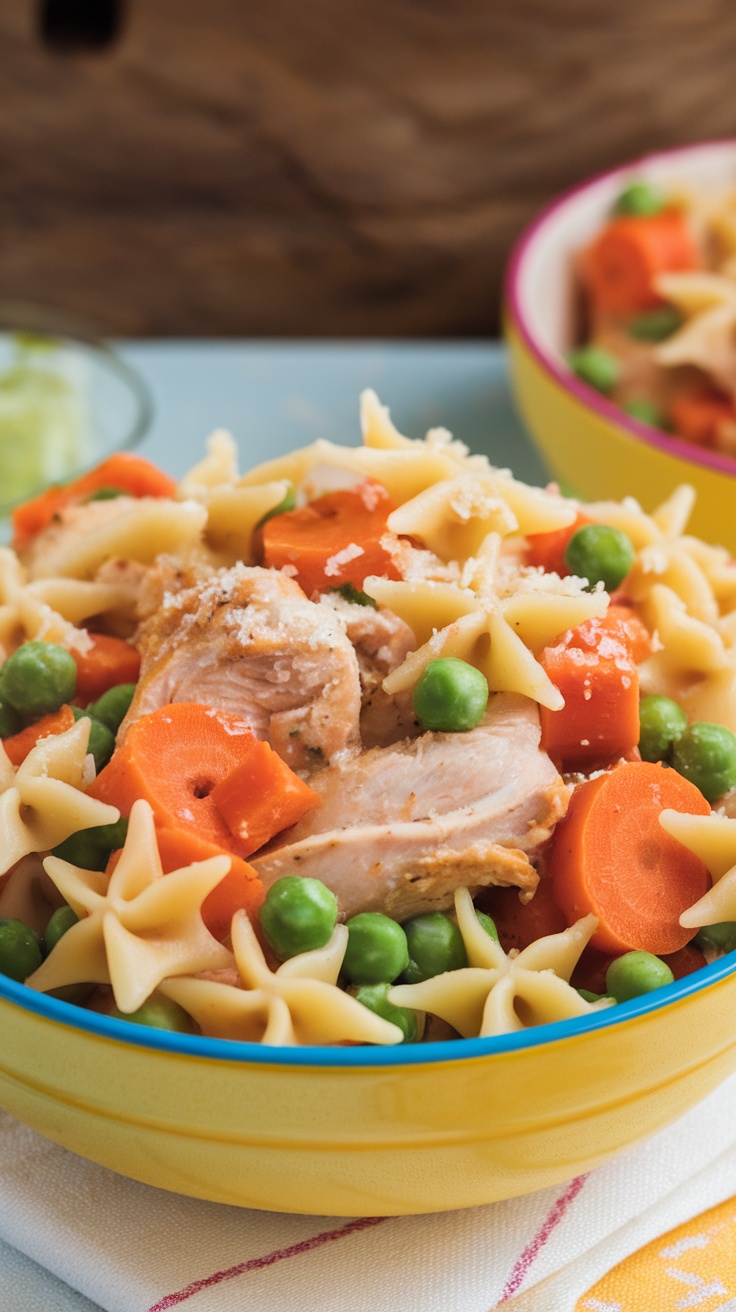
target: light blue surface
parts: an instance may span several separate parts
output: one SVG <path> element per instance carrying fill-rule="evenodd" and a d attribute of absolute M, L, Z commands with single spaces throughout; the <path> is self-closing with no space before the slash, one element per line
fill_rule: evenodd
<path fill-rule="evenodd" d="M 508 389 L 504 351 L 496 343 L 380 343 L 130 342 L 119 345 L 120 352 L 139 372 L 151 390 L 155 411 L 152 428 L 139 450 L 178 477 L 203 456 L 205 436 L 215 427 L 229 428 L 240 444 L 242 468 L 322 437 L 349 443 L 359 442 L 358 397 L 363 387 L 373 387 L 390 410 L 397 427 L 411 437 L 422 436 L 429 426 L 445 426 L 475 451 L 485 451 L 497 465 L 511 467 L 525 482 L 544 483 L 544 469 L 513 410 Z M 96 1305 L 0 1241 L 0 1307 L 6 1312 L 97 1312 Z"/>
<path fill-rule="evenodd" d="M 140 449 L 178 477 L 203 456 L 205 436 L 217 426 L 230 429 L 239 443 L 242 468 L 321 438 L 352 444 L 359 442 L 358 399 L 362 388 L 373 387 L 387 406 L 397 427 L 411 437 L 421 437 L 429 426 L 445 426 L 474 450 L 487 452 L 495 464 L 511 467 L 521 479 L 538 484 L 546 480 L 543 467 L 514 412 L 507 383 L 505 352 L 497 343 L 382 343 L 328 344 L 220 342 L 130 342 L 119 347 L 126 360 L 138 370 L 152 391 L 155 413 L 152 429 Z"/>

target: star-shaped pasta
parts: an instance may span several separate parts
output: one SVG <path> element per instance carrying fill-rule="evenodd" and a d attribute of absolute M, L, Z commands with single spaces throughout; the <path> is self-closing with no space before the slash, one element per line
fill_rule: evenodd
<path fill-rule="evenodd" d="M 0 548 L 0 645 L 7 655 L 26 640 L 40 640 L 58 643 L 83 652 L 92 644 L 84 630 L 77 627 L 80 621 L 95 615 L 130 606 L 130 588 L 115 584 L 65 579 L 46 579 L 28 583 L 26 572 L 14 552 L 8 548 Z"/>
<path fill-rule="evenodd" d="M 225 968 L 232 963 L 232 955 L 207 930 L 199 912 L 204 899 L 229 871 L 230 861 L 226 855 L 212 857 L 164 875 L 160 861 L 151 807 L 141 799 L 133 804 L 125 846 L 112 874 L 82 869 L 53 856 L 47 858 L 43 868 L 80 919 L 60 940 L 38 970 L 25 981 L 32 988 L 43 991 L 74 983 L 110 983 L 119 1010 L 130 1013 L 140 1007 L 166 976 Z"/>
<path fill-rule="evenodd" d="M 0 749 L 0 828 L 3 838 L 0 854 L 0 873 L 4 873 L 22 858 L 32 853 L 47 851 L 79 830 L 116 822 L 120 811 L 87 795 L 83 790 L 89 781 L 85 772 L 90 722 L 85 716 L 66 732 L 41 739 L 16 771 L 4 751 Z"/>
<path fill-rule="evenodd" d="M 696 929 L 701 926 L 736 920 L 736 820 L 716 813 L 704 816 L 686 815 L 667 808 L 660 813 L 659 820 L 664 829 L 704 862 L 712 878 L 713 885 L 699 901 L 682 913 L 680 923 L 683 927 Z"/>
<path fill-rule="evenodd" d="M 536 940 L 517 955 L 507 954 L 487 933 L 479 922 L 468 890 L 460 888 L 455 892 L 455 911 L 469 961 L 468 967 L 446 972 L 418 984 L 393 986 L 388 998 L 394 1005 L 426 1011 L 448 1022 L 463 1037 L 490 1036 L 510 1033 L 532 1026 L 589 1014 L 609 1003 L 587 1003 L 569 983 L 571 973 L 597 925 L 597 918 L 591 915 L 583 918 L 563 932 Z"/>
<path fill-rule="evenodd" d="M 710 677 L 730 668 L 732 663 L 722 637 L 716 628 L 689 614 L 685 604 L 673 590 L 663 584 L 654 584 L 651 589 L 646 608 L 646 619 L 659 640 L 660 648 L 640 666 L 640 681 L 643 692 L 671 692 L 676 696 L 684 678 Z M 699 684 L 698 693 L 703 690 Z"/>
<path fill-rule="evenodd" d="M 608 596 L 603 592 L 562 594 L 522 592 L 503 600 L 481 597 L 475 591 L 449 583 L 392 581 L 369 575 L 363 589 L 379 603 L 401 617 L 413 629 L 419 645 L 382 683 L 389 696 L 414 686 L 427 664 L 438 657 L 458 657 L 482 670 L 492 691 L 518 692 L 555 711 L 563 706 L 563 700 L 534 655 L 567 629 L 607 610 Z"/>
<path fill-rule="evenodd" d="M 121 497 L 119 511 L 90 529 L 66 534 L 62 542 L 55 542 L 34 558 L 28 573 L 33 579 L 66 577 L 80 580 L 92 579 L 101 565 L 112 559 L 133 560 L 145 565 L 150 564 L 161 553 L 184 552 L 199 545 L 207 518 L 206 509 L 194 500 L 179 502 L 159 497 L 140 497 L 130 505 Z"/>
<path fill-rule="evenodd" d="M 347 945 L 348 933 L 346 926 L 338 924 L 325 947 L 292 957 L 272 972 L 269 967 L 247 914 L 237 911 L 232 923 L 232 945 L 243 988 L 206 979 L 168 979 L 159 990 L 183 1007 L 207 1036 L 274 1045 L 352 1043 L 394 1044 L 402 1041 L 402 1033 L 396 1025 L 386 1022 L 336 985 Z"/>
<path fill-rule="evenodd" d="M 489 532 L 505 537 L 515 532 L 526 534 L 545 532 L 566 527 L 574 521 L 576 512 L 571 504 L 520 483 L 503 471 L 489 470 L 485 472 L 462 473 L 434 485 L 404 504 L 388 517 L 388 529 L 399 535 L 419 538 L 427 548 L 446 561 L 453 560 L 463 563 L 478 552 Z"/>
<path fill-rule="evenodd" d="M 654 349 L 654 359 L 666 366 L 694 365 L 700 368 L 731 395 L 736 391 L 736 282 L 718 274 L 695 272 L 660 275 L 655 281 L 656 290 L 685 314 L 686 320 L 680 329 Z"/>

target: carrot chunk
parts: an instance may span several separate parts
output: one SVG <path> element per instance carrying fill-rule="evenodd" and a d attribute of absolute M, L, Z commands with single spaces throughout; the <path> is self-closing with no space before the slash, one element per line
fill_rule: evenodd
<path fill-rule="evenodd" d="M 56 711 L 45 716 L 16 734 L 3 740 L 3 747 L 13 766 L 20 766 L 37 743 L 43 738 L 62 733 L 74 726 L 75 720 L 71 707 L 64 705 Z"/>
<path fill-rule="evenodd" d="M 136 683 L 140 670 L 140 656 L 135 647 L 122 639 L 103 634 L 89 634 L 92 644 L 89 650 L 84 653 L 73 648 L 71 652 L 77 666 L 77 681 L 76 696 L 80 703 L 85 704 L 96 699 L 111 688 L 122 683 Z"/>
<path fill-rule="evenodd" d="M 664 831 L 657 819 L 665 808 L 696 815 L 709 815 L 710 806 L 699 790 L 672 769 L 646 762 L 627 762 L 575 788 L 567 814 L 555 830 L 547 854 L 547 868 L 552 880 L 554 896 L 570 922 L 592 912 L 600 921 L 590 944 L 605 953 L 619 954 L 635 948 L 661 955 L 675 953 L 689 942 L 693 931 L 679 926 L 680 913 L 700 899 L 711 885 L 706 865 Z"/>
<path fill-rule="evenodd" d="M 618 217 L 606 224 L 587 251 L 585 263 L 586 278 L 592 298 L 600 310 L 623 316 L 631 315 L 663 303 L 654 286 L 654 279 L 660 273 L 692 269 L 699 265 L 697 249 L 686 218 L 679 210 L 666 209 L 654 215 Z"/>
<path fill-rule="evenodd" d="M 548 877 L 542 877 L 531 900 L 525 904 L 520 901 L 518 890 L 513 888 L 493 887 L 482 891 L 476 900 L 476 905 L 494 920 L 501 944 L 506 951 L 521 950 L 537 939 L 564 931 L 567 927 L 567 920 L 554 899 L 552 880 Z"/>
<path fill-rule="evenodd" d="M 556 712 L 540 706 L 542 745 L 555 762 L 568 769 L 624 755 L 637 746 L 640 732 L 639 718 L 638 675 L 635 661 L 615 618 L 607 624 L 592 619 L 565 634 L 558 643 L 544 649 L 539 660 L 551 680 L 564 697 L 564 707 Z"/>
<path fill-rule="evenodd" d="M 716 389 L 708 387 L 704 387 L 682 392 L 673 398 L 670 407 L 670 418 L 676 434 L 686 440 L 703 447 L 712 447 L 717 444 L 719 429 L 723 424 L 736 424 L 736 410 L 731 399 Z"/>
<path fill-rule="evenodd" d="M 224 854 L 231 858 L 230 869 L 223 879 L 208 895 L 202 905 L 201 912 L 203 920 L 210 933 L 220 940 L 229 935 L 233 914 L 243 908 L 251 917 L 256 914 L 263 900 L 264 892 L 261 881 L 255 870 L 243 859 L 187 829 L 164 826 L 156 827 L 156 833 L 163 870 L 166 874 L 197 861 Z"/>
<path fill-rule="evenodd" d="M 22 550 L 36 534 L 47 528 L 57 514 L 68 505 L 83 500 L 103 488 L 113 487 L 132 496 L 173 497 L 177 482 L 144 457 L 123 452 L 110 456 L 94 469 L 66 485 L 50 487 L 37 497 L 17 507 L 12 514 L 13 544 L 14 550 Z"/>
<path fill-rule="evenodd" d="M 254 740 L 246 757 L 230 774 L 213 788 L 211 798 L 232 834 L 239 840 L 243 854 L 247 856 L 256 851 L 278 833 L 294 824 L 310 809 L 319 803 L 321 797 L 293 771 L 273 750 L 268 743 Z"/>
<path fill-rule="evenodd" d="M 387 490 L 374 480 L 367 480 L 353 489 L 340 491 L 320 497 L 305 507 L 274 516 L 262 526 L 264 565 L 275 568 L 293 567 L 297 581 L 308 596 L 316 591 L 339 587 L 349 582 L 360 590 L 367 575 L 376 574 L 395 579 L 399 576 L 381 540 L 387 530 L 386 519 L 395 506 Z"/>
<path fill-rule="evenodd" d="M 232 835 L 211 796 L 216 785 L 226 779 L 250 753 L 253 736 L 247 723 L 238 716 L 196 703 L 173 703 L 142 717 L 131 725 L 122 744 L 88 790 L 91 795 L 118 807 L 124 816 L 129 816 L 134 801 L 142 797 L 151 804 L 157 828 L 186 829 L 220 848 L 243 855 L 241 842 Z"/>
<path fill-rule="evenodd" d="M 568 576 L 571 572 L 565 559 L 565 553 L 571 537 L 584 525 L 591 522 L 590 518 L 579 511 L 575 520 L 566 527 L 546 532 L 529 535 L 527 539 L 527 564 L 531 566 L 540 566 L 547 572 L 553 572 L 562 577 Z"/>

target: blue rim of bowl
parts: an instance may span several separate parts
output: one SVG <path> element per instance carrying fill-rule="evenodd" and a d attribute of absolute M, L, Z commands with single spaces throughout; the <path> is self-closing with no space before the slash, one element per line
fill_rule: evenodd
<path fill-rule="evenodd" d="M 135 397 L 137 412 L 135 421 L 125 436 L 108 454 L 131 450 L 138 446 L 146 434 L 153 420 L 155 409 L 152 394 L 140 374 L 106 341 L 81 332 L 77 335 L 60 327 L 54 328 L 48 327 L 43 334 L 51 338 L 62 347 L 81 348 L 97 355 L 112 372 L 117 374 Z M 42 493 L 49 485 L 49 479 L 39 482 L 20 497 L 8 502 L 0 502 L 0 518 L 7 518 L 14 509 Z M 99 458 L 87 464 L 81 465 L 60 483 L 70 482 L 99 465 Z M 0 334 L 25 331 L 21 325 L 15 329 L 0 325 Z"/>
<path fill-rule="evenodd" d="M 529 1049 L 639 1019 L 718 984 L 736 973 L 736 951 L 656 991 L 586 1016 L 556 1022 L 497 1037 L 450 1040 L 388 1047 L 360 1046 L 329 1046 L 279 1047 L 157 1030 L 94 1012 L 32 990 L 6 977 L 0 976 L 0 999 L 38 1016 L 100 1038 L 166 1054 L 243 1064 L 294 1067 L 350 1068 L 430 1065 Z"/>
<path fill-rule="evenodd" d="M 548 220 L 580 196 L 609 180 L 623 179 L 657 161 L 684 158 L 709 148 L 730 147 L 736 154 L 736 138 L 724 138 L 694 143 L 686 146 L 648 153 L 613 169 L 603 171 L 566 190 L 542 208 L 535 218 L 522 232 L 511 251 L 504 282 L 504 304 L 511 322 L 534 358 L 565 390 L 604 419 L 638 439 L 670 456 L 732 476 L 736 475 L 736 458 L 717 452 L 701 449 L 683 439 L 663 433 L 631 417 L 610 401 L 578 379 L 562 359 L 550 354 L 538 342 L 523 310 L 520 284 L 527 255 L 537 236 Z"/>

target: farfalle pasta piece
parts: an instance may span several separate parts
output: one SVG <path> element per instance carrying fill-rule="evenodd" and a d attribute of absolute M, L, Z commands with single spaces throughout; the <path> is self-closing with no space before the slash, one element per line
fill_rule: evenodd
<path fill-rule="evenodd" d="M 661 648 L 645 664 L 648 674 L 648 681 L 655 681 L 660 677 L 666 683 L 669 676 L 705 676 L 727 668 L 730 660 L 721 636 L 713 626 L 688 614 L 685 603 L 671 588 L 663 584 L 654 584 L 651 589 L 646 608 L 646 617 L 650 628 L 656 632 Z"/>
<path fill-rule="evenodd" d="M 5 873 L 18 861 L 32 853 L 46 852 L 79 830 L 112 823 L 119 819 L 119 811 L 87 795 L 83 790 L 86 783 L 85 768 L 90 721 L 85 716 L 64 733 L 40 739 L 16 772 L 4 751 L 0 750 L 0 828 L 4 839 L 0 856 L 0 874 Z"/>
<path fill-rule="evenodd" d="M 292 957 L 274 971 L 270 970 L 252 926 L 244 912 L 237 912 L 232 923 L 232 945 L 243 988 L 211 980 L 189 978 L 165 980 L 160 991 L 183 1007 L 207 1036 L 274 1045 L 317 1044 L 356 1042 L 388 1045 L 402 1042 L 402 1030 L 378 1016 L 340 988 L 337 983 L 349 935 L 345 925 L 337 925 L 326 947 Z"/>
<path fill-rule="evenodd" d="M 203 901 L 230 870 L 230 858 L 222 854 L 163 875 L 151 807 L 140 799 L 132 807 L 125 845 L 112 875 L 81 869 L 51 855 L 43 866 L 63 897 L 81 919 L 66 932 L 37 971 L 25 981 L 28 986 L 42 992 L 74 983 L 111 983 L 117 1008 L 129 1014 L 141 1006 L 166 976 L 227 968 L 233 957 L 207 930 L 199 912 Z"/>
<path fill-rule="evenodd" d="M 370 575 L 363 585 L 368 594 L 409 623 L 420 645 L 382 683 L 389 696 L 413 687 L 430 661 L 446 655 L 462 659 L 482 670 L 492 691 L 518 692 L 554 710 L 561 708 L 563 699 L 520 634 L 531 637 L 537 652 L 568 628 L 605 611 L 608 601 L 606 593 L 561 595 L 538 594 L 544 600 L 535 600 L 535 593 L 520 594 L 501 602 L 480 597 L 472 591 L 448 583 L 387 581 Z"/>
<path fill-rule="evenodd" d="M 226 429 L 216 429 L 206 439 L 206 456 L 186 473 L 178 485 L 177 496 L 179 500 L 200 499 L 202 492 L 219 486 L 235 484 L 238 478 L 238 457 L 237 446 L 232 436 Z"/>
<path fill-rule="evenodd" d="M 530 1026 L 586 1015 L 602 1008 L 602 1003 L 587 1003 L 569 983 L 572 971 L 598 923 L 595 916 L 586 916 L 563 932 L 537 940 L 517 955 L 507 954 L 479 923 L 468 889 L 457 889 L 455 893 L 455 911 L 469 962 L 468 967 L 446 972 L 418 984 L 393 986 L 388 999 L 396 1005 L 426 1011 L 446 1021 L 463 1037 L 485 1037 L 516 1032 Z"/>
<path fill-rule="evenodd" d="M 34 558 L 28 572 L 32 579 L 60 576 L 81 579 L 92 579 L 99 567 L 112 558 L 129 559 L 148 565 L 161 553 L 184 552 L 200 543 L 207 519 L 207 509 L 195 501 L 176 502 L 154 497 L 141 497 L 120 513 L 83 533 L 70 533 Z"/>
<path fill-rule="evenodd" d="M 682 913 L 679 921 L 684 928 L 695 928 L 736 919 L 736 820 L 724 815 L 714 814 L 703 816 L 687 815 L 668 809 L 661 812 L 659 820 L 665 830 L 704 862 L 713 880 L 713 885 L 699 901 Z"/>
<path fill-rule="evenodd" d="M 653 350 L 654 357 L 660 364 L 668 367 L 690 365 L 698 367 L 730 394 L 736 392 L 736 282 L 718 275 L 696 272 L 660 276 L 656 281 L 657 290 L 688 316 L 680 329 Z"/>
<path fill-rule="evenodd" d="M 26 572 L 13 551 L 8 548 L 0 548 L 0 645 L 6 656 L 23 642 L 34 639 L 58 643 L 83 649 L 87 636 L 48 603 L 43 592 L 33 591 L 34 585 L 29 586 L 26 581 Z"/>

